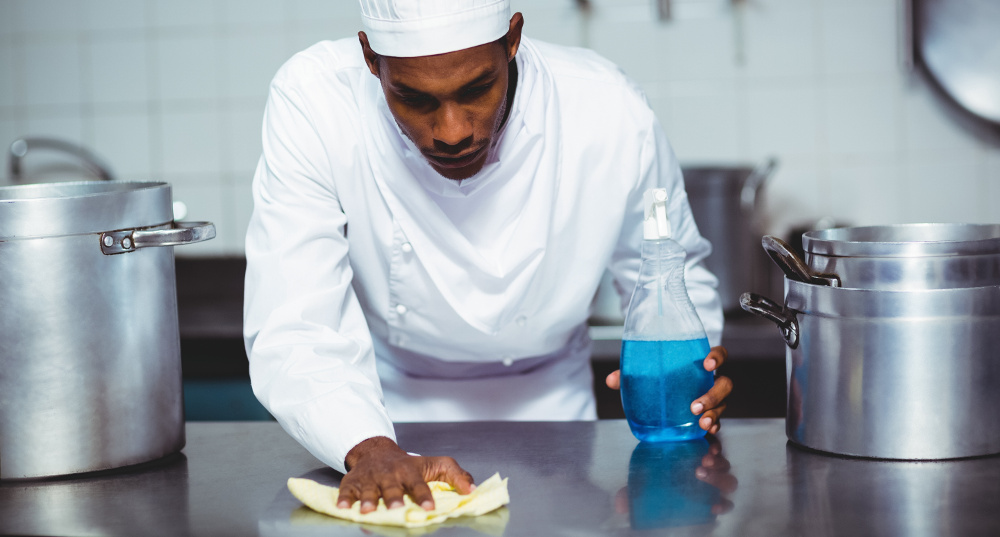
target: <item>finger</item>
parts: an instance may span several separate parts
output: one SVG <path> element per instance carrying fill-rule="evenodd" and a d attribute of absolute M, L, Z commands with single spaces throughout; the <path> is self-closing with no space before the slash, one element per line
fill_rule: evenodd
<path fill-rule="evenodd" d="M 404 494 L 404 486 L 396 480 L 385 479 L 381 481 L 379 487 L 387 508 L 392 509 L 404 506 L 403 496 Z"/>
<path fill-rule="evenodd" d="M 718 407 L 732 391 L 732 382 L 727 376 L 720 376 L 716 378 L 713 386 L 708 393 L 700 397 L 693 402 L 691 406 L 691 412 L 696 415 L 700 415 L 706 410 L 712 409 Z"/>
<path fill-rule="evenodd" d="M 703 363 L 704 368 L 709 371 L 714 371 L 724 363 L 728 356 L 728 351 L 722 346 L 717 346 L 711 348 Z"/>
<path fill-rule="evenodd" d="M 337 504 L 338 508 L 349 508 L 360 498 L 360 489 L 349 482 L 344 484 L 343 480 L 339 489 Z"/>
<path fill-rule="evenodd" d="M 416 480 L 408 484 L 406 489 L 407 493 L 414 502 L 419 505 L 425 510 L 429 511 L 435 509 L 435 503 L 430 489 L 426 482 L 420 480 Z"/>
<path fill-rule="evenodd" d="M 362 514 L 374 511 L 377 507 L 379 502 L 380 494 L 379 488 L 373 484 L 362 486 L 359 498 L 361 503 L 360 510 Z"/>
<path fill-rule="evenodd" d="M 718 432 L 719 422 L 719 418 L 721 414 L 725 409 L 727 405 L 723 403 L 721 406 L 714 408 L 703 413 L 699 420 L 699 426 L 704 430 L 714 434 Z"/>
<path fill-rule="evenodd" d="M 606 381 L 606 385 L 610 388 L 616 390 L 620 389 L 620 370 L 615 370 L 607 376 Z"/>
<path fill-rule="evenodd" d="M 719 502 L 712 507 L 711 512 L 715 515 L 721 515 L 726 513 L 732 510 L 734 506 L 733 502 L 727 499 L 723 498 Z"/>
<path fill-rule="evenodd" d="M 454 458 L 446 457 L 422 457 L 430 463 L 430 468 L 425 468 L 424 476 L 427 481 L 437 480 L 446 482 L 452 485 L 461 494 L 467 494 L 471 492 L 475 489 L 474 479 L 469 473 L 460 467 Z"/>

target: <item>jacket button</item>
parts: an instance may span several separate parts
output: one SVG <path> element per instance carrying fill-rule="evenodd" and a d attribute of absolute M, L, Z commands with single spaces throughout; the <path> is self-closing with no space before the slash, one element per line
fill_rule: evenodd
<path fill-rule="evenodd" d="M 406 306 L 402 304 L 397 304 L 399 305 L 396 305 L 395 309 L 398 315 L 404 315 L 407 311 L 407 310 Z"/>
<path fill-rule="evenodd" d="M 401 250 L 405 253 L 409 253 L 413 251 L 412 245 L 408 242 L 401 244 Z"/>

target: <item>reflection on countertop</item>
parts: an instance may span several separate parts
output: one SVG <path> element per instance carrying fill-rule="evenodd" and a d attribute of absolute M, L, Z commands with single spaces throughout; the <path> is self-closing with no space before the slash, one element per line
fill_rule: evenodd
<path fill-rule="evenodd" d="M 403 423 L 395 427 L 399 445 L 411 452 L 452 456 L 478 480 L 498 472 L 509 480 L 511 500 L 504 535 L 523 537 L 560 535 L 621 536 L 659 534 L 682 535 L 999 535 L 1000 519 L 994 506 L 1000 494 L 1000 457 L 942 461 L 884 461 L 831 456 L 787 444 L 781 419 L 730 419 L 714 439 L 708 438 L 708 451 L 726 455 L 709 465 L 730 482 L 716 481 L 713 489 L 699 468 L 705 466 L 704 443 L 676 453 L 638 444 L 622 420 L 582 422 Z M 357 525 L 297 524 L 301 506 L 287 490 L 286 479 L 301 475 L 322 476 L 326 484 L 337 484 L 340 477 L 303 449 L 275 423 L 188 423 L 184 456 L 139 468 L 121 469 L 101 475 L 28 482 L 0 482 L 0 534 L 117 535 L 286 535 L 360 536 L 366 533 Z M 483 537 L 477 528 L 456 526 L 442 529 L 441 535 Z"/>

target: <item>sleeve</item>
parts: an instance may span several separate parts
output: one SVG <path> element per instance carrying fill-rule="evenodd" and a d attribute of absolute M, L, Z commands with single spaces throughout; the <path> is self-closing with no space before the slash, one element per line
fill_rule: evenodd
<path fill-rule="evenodd" d="M 395 439 L 392 424 L 384 408 L 371 337 L 360 305 L 352 287 L 352 275 L 345 232 L 347 221 L 335 188 L 330 154 L 313 124 L 305 99 L 293 89 L 283 88 L 276 79 L 272 84 L 265 111 L 262 131 L 263 151 L 253 181 L 254 206 L 246 238 L 247 271 L 245 284 L 244 337 L 254 394 L 291 436 L 322 462 L 343 473 L 345 454 L 362 440 L 380 435 Z M 324 98 L 339 98 L 324 93 Z"/>
<path fill-rule="evenodd" d="M 666 188 L 669 193 L 668 215 L 674 232 L 674 238 L 687 252 L 685 267 L 685 280 L 690 297 L 702 322 L 711 346 L 720 345 L 723 327 L 723 315 L 720 298 L 717 291 L 718 280 L 701 262 L 711 253 L 712 246 L 699 232 L 693 217 L 687 197 L 680 167 L 663 130 L 658 121 L 654 118 L 640 150 L 640 175 L 629 197 L 623 230 L 613 255 L 609 269 L 614 278 L 614 285 L 622 300 L 621 306 L 623 313 L 627 308 L 629 299 L 637 281 L 640 262 L 644 211 L 643 204 L 643 193 L 650 188 Z"/>

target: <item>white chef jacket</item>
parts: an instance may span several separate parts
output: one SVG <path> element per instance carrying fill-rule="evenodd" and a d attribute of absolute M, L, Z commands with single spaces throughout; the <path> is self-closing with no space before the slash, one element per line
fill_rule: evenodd
<path fill-rule="evenodd" d="M 593 52 L 523 39 L 516 57 L 519 77 L 509 116 L 480 173 L 460 182 L 438 176 L 394 122 L 377 79 L 368 70 L 356 38 L 316 44 L 287 61 L 272 81 L 263 124 L 263 152 L 253 182 L 254 209 L 248 231 L 244 333 L 254 393 L 285 430 L 323 462 L 342 472 L 347 451 L 367 437 L 394 437 L 392 421 L 531 420 L 595 419 L 586 320 L 604 269 L 610 269 L 625 308 L 638 273 L 643 216 L 642 193 L 652 187 L 667 187 L 675 239 L 687 250 L 686 282 L 713 346 L 721 339 L 722 315 L 714 277 L 699 262 L 710 253 L 710 244 L 699 235 L 688 204 L 679 167 L 662 130 L 639 89 L 620 70 Z"/>

